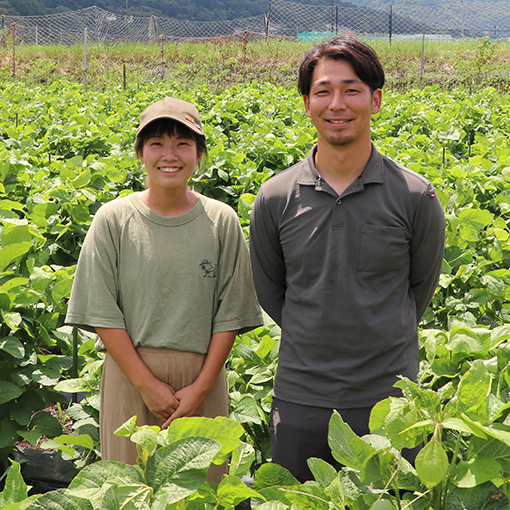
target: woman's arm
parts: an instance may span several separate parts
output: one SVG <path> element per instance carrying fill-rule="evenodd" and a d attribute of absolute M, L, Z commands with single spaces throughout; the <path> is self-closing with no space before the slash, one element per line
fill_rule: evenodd
<path fill-rule="evenodd" d="M 95 327 L 96 331 L 112 358 L 140 393 L 149 410 L 157 417 L 163 421 L 167 420 L 178 407 L 179 402 L 172 387 L 155 377 L 147 366 L 139 356 L 126 330 L 125 329 L 105 328 L 99 328 Z"/>
<path fill-rule="evenodd" d="M 167 428 L 174 419 L 184 416 L 193 416 L 197 415 L 204 400 L 215 384 L 230 352 L 236 336 L 237 331 L 226 331 L 215 333 L 211 336 L 208 352 L 201 370 L 196 380 L 191 384 L 176 392 L 175 395 L 179 402 L 179 406 L 171 416 L 163 424 L 162 429 Z"/>

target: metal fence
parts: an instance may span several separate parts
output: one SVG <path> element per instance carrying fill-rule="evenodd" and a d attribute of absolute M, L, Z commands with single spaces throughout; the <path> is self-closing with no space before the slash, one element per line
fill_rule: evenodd
<path fill-rule="evenodd" d="M 162 37 L 169 40 L 186 40 L 245 37 L 288 37 L 306 40 L 323 38 L 340 33 L 349 32 L 356 36 L 401 39 L 424 37 L 445 40 L 461 37 L 473 37 L 510 38 L 510 0 L 483 0 L 442 2 L 425 6 L 409 5 L 403 0 L 397 0 L 393 6 L 383 9 L 376 9 L 333 0 L 330 6 L 305 5 L 282 0 L 269 0 L 266 12 L 258 16 L 236 20 L 204 22 L 186 21 L 155 16 L 141 17 L 109 12 L 96 7 L 44 16 L 0 16 L 1 37 L 14 36 L 18 42 L 29 44 L 71 44 L 82 41 L 86 29 L 90 42 L 112 43 L 128 41 L 149 42 Z"/>

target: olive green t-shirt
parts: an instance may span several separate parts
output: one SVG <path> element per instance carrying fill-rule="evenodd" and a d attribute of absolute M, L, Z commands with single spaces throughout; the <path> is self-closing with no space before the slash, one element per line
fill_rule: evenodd
<path fill-rule="evenodd" d="M 183 215 L 176 217 L 163 217 L 153 212 L 140 201 L 139 193 L 104 204 L 96 214 L 81 250 L 65 323 L 94 332 L 96 327 L 126 329 L 135 346 L 161 347 L 206 354 L 212 333 L 235 330 L 241 333 L 263 324 L 261 312 L 256 298 L 246 242 L 236 214 L 229 206 L 201 195 L 193 208 Z M 95 347 L 101 351 L 105 347 L 98 341 Z"/>

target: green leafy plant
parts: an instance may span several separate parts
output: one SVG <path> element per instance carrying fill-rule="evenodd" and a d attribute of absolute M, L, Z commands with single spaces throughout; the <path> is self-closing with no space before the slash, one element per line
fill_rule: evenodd
<path fill-rule="evenodd" d="M 55 386 L 56 391 L 74 394 L 80 394 L 84 397 L 78 402 L 74 402 L 66 409 L 66 414 L 72 421 L 72 433 L 59 435 L 51 439 L 47 439 L 41 444 L 41 448 L 60 451 L 64 460 L 72 460 L 74 468 L 77 472 L 87 465 L 100 459 L 99 407 L 100 403 L 100 397 L 99 392 L 103 361 L 102 355 L 95 352 L 93 348 L 93 338 L 81 344 L 80 353 L 90 352 L 90 361 L 83 368 L 78 378 L 64 379 Z"/>
<path fill-rule="evenodd" d="M 157 427 L 136 427 L 136 416 L 118 429 L 117 434 L 128 437 L 136 443 L 139 454 L 137 466 L 110 461 L 99 461 L 82 469 L 67 488 L 26 499 L 27 489 L 21 477 L 18 463 L 14 463 L 7 477 L 6 487 L 0 496 L 6 504 L 11 504 L 13 509 L 33 510 L 53 507 L 72 508 L 87 510 L 96 508 L 105 510 L 122 508 L 143 509 L 172 509 L 191 508 L 230 509 L 252 496 L 260 496 L 238 479 L 243 470 L 238 463 L 232 463 L 230 472 L 219 485 L 205 482 L 210 463 L 222 464 L 232 452 L 242 450 L 241 436 L 244 430 L 239 424 L 227 418 L 182 418 L 173 422 L 167 430 L 162 431 Z"/>
<path fill-rule="evenodd" d="M 228 361 L 227 379 L 229 386 L 230 416 L 244 426 L 249 444 L 254 448 L 255 456 L 252 468 L 252 473 L 265 462 L 270 459 L 270 436 L 268 427 L 271 404 L 271 391 L 276 370 L 280 336 L 279 328 L 274 323 L 272 327 L 261 327 L 237 338 Z M 266 317 L 266 323 L 270 324 L 271 320 Z"/>
<path fill-rule="evenodd" d="M 248 82 L 231 87 L 179 86 L 163 83 L 157 89 L 143 80 L 134 87 L 85 93 L 80 85 L 63 80 L 43 86 L 7 81 L 0 82 L 0 315 L 0 454 L 6 467 L 21 438 L 36 443 L 46 435 L 46 446 L 58 449 L 80 469 L 97 459 L 100 450 L 97 421 L 100 359 L 93 350 L 90 337 L 79 333 L 76 352 L 72 333 L 63 323 L 75 265 L 84 236 L 97 209 L 105 202 L 144 188 L 144 175 L 134 155 L 133 144 L 139 114 L 145 106 L 165 94 L 177 95 L 196 104 L 201 112 L 210 149 L 208 170 L 193 177 L 191 187 L 231 204 L 237 210 L 246 235 L 255 196 L 262 182 L 308 155 L 316 136 L 295 88 Z M 476 420 L 492 431 L 507 424 L 509 383 L 506 328 L 510 321 L 510 140 L 510 96 L 487 87 L 468 94 L 462 87 L 445 92 L 440 85 L 402 93 L 394 89 L 384 93 L 384 107 L 372 122 L 374 145 L 383 153 L 430 179 L 446 211 L 447 223 L 445 258 L 439 287 L 423 319 L 420 349 L 421 367 L 418 390 L 438 395 L 440 410 L 426 419 L 437 425 L 423 426 L 417 435 L 437 453 L 444 449 L 451 467 L 458 431 L 444 425 L 442 414 L 453 412 L 468 373 L 482 363 L 490 375 L 487 417 L 480 415 Z M 277 361 L 279 330 L 268 321 L 266 326 L 237 339 L 229 362 L 228 381 L 231 394 L 231 415 L 244 427 L 247 441 L 232 459 L 250 475 L 269 469 L 278 477 L 275 466 L 263 467 L 270 458 L 268 424 L 271 389 Z M 64 411 L 74 420 L 74 433 L 64 438 L 58 421 L 38 412 L 55 403 L 65 404 L 62 392 L 86 391 L 87 397 Z M 473 457 L 463 446 L 482 439 L 463 431 L 458 456 L 469 463 Z M 489 44 L 482 52 L 491 60 Z M 397 436 L 409 439 L 410 431 Z M 393 443 L 399 440 L 384 432 Z"/>

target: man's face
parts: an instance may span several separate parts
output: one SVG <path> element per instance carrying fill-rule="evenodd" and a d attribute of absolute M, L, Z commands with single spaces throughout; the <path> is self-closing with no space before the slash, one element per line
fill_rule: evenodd
<path fill-rule="evenodd" d="M 317 129 L 319 145 L 324 143 L 334 146 L 352 146 L 358 142 L 365 143 L 370 141 L 370 125 L 371 115 L 379 112 L 381 104 L 381 90 L 371 91 L 370 87 L 359 79 L 350 63 L 344 60 L 321 59 L 315 68 L 312 77 L 309 95 L 304 97 L 306 113 Z"/>

